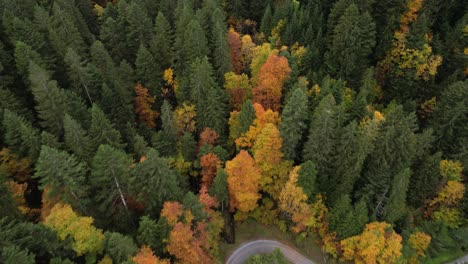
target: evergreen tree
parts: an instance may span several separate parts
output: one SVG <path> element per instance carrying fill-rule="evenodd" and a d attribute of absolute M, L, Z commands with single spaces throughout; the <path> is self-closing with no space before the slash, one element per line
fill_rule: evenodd
<path fill-rule="evenodd" d="M 77 53 L 73 50 L 69 48 L 65 56 L 64 60 L 67 66 L 67 73 L 73 87 L 77 94 L 85 95 L 91 105 L 93 102 L 92 98 L 96 98 L 98 94 L 97 87 L 97 81 L 90 68 L 85 63 Z"/>
<path fill-rule="evenodd" d="M 92 193 L 93 205 L 95 209 L 93 212 L 98 224 L 102 226 L 112 227 L 114 229 L 128 230 L 130 220 L 130 211 L 127 194 L 129 193 L 130 171 L 131 160 L 126 153 L 109 145 L 100 145 L 93 159 L 91 169 L 91 175 L 89 178 L 90 193 Z"/>
<path fill-rule="evenodd" d="M 59 88 L 56 81 L 50 79 L 50 75 L 42 68 L 33 62 L 31 62 L 29 68 L 29 77 L 31 84 L 31 88 L 36 104 L 36 112 L 37 110 L 41 126 L 53 134 L 60 137 L 62 135 L 63 127 L 63 118 L 67 108 L 66 100 L 64 92 L 61 88 Z"/>
<path fill-rule="evenodd" d="M 213 77 L 213 69 L 206 56 L 202 59 L 196 59 L 194 63 L 192 64 L 189 78 L 191 91 L 190 96 L 191 100 L 195 103 L 197 111 L 197 126 L 200 132 L 207 127 L 212 129 L 222 136 L 224 135 L 226 124 L 226 110 L 227 106 L 226 101 L 226 93 L 218 87 Z"/>
<path fill-rule="evenodd" d="M 441 152 L 434 153 L 436 154 L 426 156 L 422 160 L 418 161 L 414 164 L 413 174 L 410 179 L 409 189 L 408 194 L 408 203 L 416 208 L 418 208 L 424 204 L 431 196 L 436 188 L 440 180 L 440 176 L 439 165 L 441 160 L 442 154 Z"/>
<path fill-rule="evenodd" d="M 216 23 L 213 28 L 213 32 L 212 32 L 214 40 L 214 46 L 212 58 L 213 58 L 213 63 L 216 73 L 215 75 L 219 85 L 222 85 L 224 82 L 224 75 L 232 70 L 232 66 L 230 60 L 229 44 L 228 44 L 226 36 L 227 34 L 225 27 L 219 23 Z"/>
<path fill-rule="evenodd" d="M 13 196 L 8 187 L 6 183 L 7 183 L 7 172 L 1 166 L 0 168 L 0 220 L 7 217 L 15 217 L 19 216 L 20 213 L 17 207 L 13 198 Z"/>
<path fill-rule="evenodd" d="M 156 95 L 158 94 L 162 80 L 162 75 L 163 71 L 161 67 L 157 61 L 149 51 L 142 45 L 138 49 L 136 60 L 135 62 L 136 70 L 135 72 L 138 80 L 140 82 L 151 91 L 151 94 Z"/>
<path fill-rule="evenodd" d="M 307 196 L 309 200 L 313 199 L 314 195 L 318 193 L 318 187 L 316 183 L 317 171 L 315 164 L 311 161 L 307 161 L 303 163 L 302 163 L 298 172 L 298 186 L 302 187 L 303 191 Z"/>
<path fill-rule="evenodd" d="M 161 256 L 165 250 L 166 242 L 168 238 L 169 232 L 169 227 L 164 217 L 160 217 L 158 221 L 152 220 L 149 216 L 144 216 L 140 218 L 137 239 L 138 243 L 142 245 L 148 245 L 153 251 L 156 255 Z"/>
<path fill-rule="evenodd" d="M 375 141 L 374 148 L 365 162 L 365 170 L 363 174 L 366 184 L 362 190 L 368 201 L 368 207 L 378 218 L 382 218 L 386 206 L 389 201 L 389 197 L 392 193 L 400 191 L 406 193 L 407 184 L 403 184 L 407 180 L 402 180 L 409 176 L 400 174 L 409 167 L 415 157 L 416 139 L 414 132 L 416 128 L 416 119 L 414 113 L 406 114 L 401 106 L 389 105 L 384 121 L 380 124 L 380 128 Z M 406 187 L 402 190 L 395 189 L 391 189 L 400 187 Z M 404 208 L 399 209 L 404 211 Z"/>
<path fill-rule="evenodd" d="M 92 62 L 103 81 L 107 83 L 111 83 L 115 78 L 117 74 L 116 69 L 114 62 L 101 41 L 95 41 L 92 45 L 90 50 Z"/>
<path fill-rule="evenodd" d="M 30 123 L 25 120 L 24 117 L 18 115 L 6 109 L 4 111 L 3 121 L 4 135 L 3 134 L 4 141 L 10 149 L 21 157 L 28 157 L 34 160 L 38 157 L 40 150 L 40 132 L 36 129 L 32 127 Z"/>
<path fill-rule="evenodd" d="M 21 263 L 28 264 L 32 264 L 36 263 L 35 260 L 35 256 L 34 254 L 27 251 L 28 250 L 23 250 L 18 247 L 14 246 L 7 246 L 2 248 L 1 258 L 2 262 L 2 263 L 9 264 Z"/>
<path fill-rule="evenodd" d="M 326 57 L 327 64 L 330 70 L 336 77 L 348 80 L 352 83 L 357 83 L 364 70 L 368 65 L 368 57 L 372 52 L 375 45 L 375 24 L 372 20 L 371 16 L 367 13 L 360 14 L 356 5 L 352 4 L 346 10 L 343 15 L 339 20 L 337 25 L 334 29 L 331 45 Z"/>
<path fill-rule="evenodd" d="M 357 122 L 352 121 L 349 125 L 342 129 L 337 148 L 335 159 L 335 173 L 332 190 L 334 194 L 329 197 L 334 201 L 333 197 L 338 197 L 341 195 L 351 195 L 356 181 L 360 178 L 365 160 L 372 150 L 376 132 L 376 128 L 374 125 L 362 126 L 358 126 Z"/>
<path fill-rule="evenodd" d="M 131 237 L 123 235 L 119 233 L 115 232 L 107 232 L 103 235 L 105 235 L 105 239 L 104 244 L 105 252 L 108 253 L 112 260 L 117 263 L 121 263 L 127 260 L 136 254 L 138 250 L 138 248 Z"/>
<path fill-rule="evenodd" d="M 183 60 L 185 65 L 184 69 L 190 69 L 190 66 L 195 62 L 197 58 L 202 59 L 210 54 L 206 34 L 200 24 L 198 20 L 192 19 L 186 26 L 185 24 L 186 29 L 184 35 L 184 42 L 182 50 L 184 56 L 185 56 Z"/>
<path fill-rule="evenodd" d="M 466 146 L 468 146 L 468 92 L 468 81 L 459 81 L 448 86 L 442 93 L 433 113 L 433 118 L 431 121 L 436 137 L 436 144 L 445 154 L 454 159 L 458 159 L 462 161 L 464 167 L 468 169 L 468 150 Z"/>
<path fill-rule="evenodd" d="M 152 139 L 153 145 L 158 151 L 162 156 L 174 156 L 177 150 L 176 147 L 176 124 L 174 114 L 172 107 L 166 99 L 162 105 L 161 112 L 162 130 L 158 131 Z"/>
<path fill-rule="evenodd" d="M 336 232 L 339 239 L 344 239 L 353 236 L 358 235 L 363 229 L 365 225 L 368 221 L 367 208 L 365 203 L 366 202 L 362 200 L 357 203 L 353 209 L 352 202 L 348 195 L 341 195 L 337 200 L 336 204 L 332 208 L 329 214 L 328 219 L 330 223 L 330 229 Z"/>
<path fill-rule="evenodd" d="M 272 10 L 270 6 L 269 4 L 265 10 L 265 14 L 264 12 L 260 25 L 260 32 L 264 33 L 267 36 L 269 36 L 273 27 L 272 22 Z"/>
<path fill-rule="evenodd" d="M 42 131 L 41 134 L 40 145 L 43 146 L 47 146 L 51 148 L 59 149 L 63 149 L 63 145 L 56 136 L 46 131 Z"/>
<path fill-rule="evenodd" d="M 294 160 L 299 157 L 299 148 L 305 131 L 307 127 L 308 103 L 307 93 L 302 88 L 297 88 L 292 95 L 287 101 L 281 116 L 282 121 L 279 128 L 283 142 L 282 151 L 287 159 Z"/>
<path fill-rule="evenodd" d="M 126 27 L 126 41 L 127 45 L 126 46 L 132 56 L 131 58 L 134 58 L 140 45 L 148 45 L 153 37 L 153 25 L 148 15 L 142 6 L 135 2 L 131 2 L 125 11 Z M 134 59 L 130 60 L 134 62 Z"/>
<path fill-rule="evenodd" d="M 211 195 L 213 195 L 220 204 L 221 206 L 221 211 L 222 211 L 226 210 L 223 208 L 227 208 L 229 200 L 229 195 L 227 183 L 227 173 L 222 169 L 218 169 L 218 171 L 210 191 Z"/>
<path fill-rule="evenodd" d="M 88 136 L 86 132 L 79 123 L 74 120 L 66 113 L 64 120 L 64 142 L 67 148 L 80 158 L 88 162 L 92 158 L 91 151 L 92 148 L 91 143 L 92 143 Z"/>
<path fill-rule="evenodd" d="M 115 148 L 121 148 L 124 146 L 121 142 L 121 136 L 119 131 L 115 129 L 111 123 L 106 117 L 100 108 L 94 103 L 91 109 L 91 125 L 89 131 L 89 135 L 95 151 L 100 145 L 107 144 Z"/>
<path fill-rule="evenodd" d="M 155 32 L 154 37 L 150 44 L 150 50 L 154 57 L 158 59 L 161 69 L 165 70 L 171 67 L 174 59 L 173 40 L 173 34 L 172 29 L 170 24 L 162 12 L 158 12 L 155 22 L 155 26 L 154 31 Z"/>
<path fill-rule="evenodd" d="M 155 216 L 159 213 L 162 208 L 164 202 L 170 200 L 175 200 L 181 197 L 181 192 L 176 174 L 169 166 L 168 161 L 160 157 L 156 150 L 150 149 L 147 154 L 146 160 L 138 164 L 132 169 L 132 173 L 134 176 L 131 183 L 133 192 L 138 200 L 146 206 L 148 214 Z"/>
<path fill-rule="evenodd" d="M 242 106 L 241 111 L 239 115 L 239 120 L 240 124 L 239 131 L 240 133 L 244 133 L 248 131 L 254 120 L 255 120 L 256 116 L 255 110 L 251 101 L 247 100 Z"/>
<path fill-rule="evenodd" d="M 394 223 L 395 221 L 400 219 L 404 214 L 406 210 L 406 201 L 409 182 L 411 174 L 411 169 L 407 168 L 402 171 L 398 173 L 394 176 L 388 200 L 384 210 L 383 216 L 386 221 L 390 223 Z"/>
<path fill-rule="evenodd" d="M 180 151 L 185 161 L 189 161 L 190 162 L 194 160 L 195 159 L 196 145 L 197 144 L 192 134 L 188 132 L 185 132 L 181 138 L 180 141 Z"/>
<path fill-rule="evenodd" d="M 18 73 L 22 78 L 25 83 L 29 84 L 29 69 L 30 61 L 32 61 L 41 67 L 45 68 L 45 64 L 40 54 L 29 45 L 18 40 L 15 44 L 14 57 L 16 68 Z"/>
<path fill-rule="evenodd" d="M 41 189 L 47 189 L 47 195 L 54 197 L 59 197 L 66 202 L 73 205 L 77 205 L 81 212 L 85 210 L 86 201 L 88 193 L 87 186 L 85 182 L 87 170 L 86 166 L 77 160 L 76 157 L 65 152 L 45 146 L 42 146 L 40 155 L 36 165 L 34 177 L 39 179 Z"/>
<path fill-rule="evenodd" d="M 0 109 L 6 109 L 12 112 L 14 112 L 24 117 L 28 120 L 32 120 L 32 115 L 30 111 L 25 107 L 23 102 L 10 91 L 9 89 L 3 88 L 2 88 L 0 84 Z M 2 113 L 1 111 L 0 114 Z"/>
<path fill-rule="evenodd" d="M 185 37 L 185 32 L 188 31 L 188 25 L 191 21 L 194 16 L 192 7 L 188 5 L 184 5 L 181 10 L 176 10 L 175 16 L 177 20 L 175 24 L 175 40 L 174 44 L 175 70 L 178 75 L 182 75 L 186 69 L 186 68 L 190 66 L 191 61 L 188 60 L 186 50 L 187 40 Z M 178 3 L 182 3 L 185 1 L 181 1 Z M 201 40 L 204 38 L 200 36 Z M 192 25 L 196 25 L 193 22 Z"/>
<path fill-rule="evenodd" d="M 328 187 L 332 187 L 329 184 L 329 180 L 333 173 L 330 171 L 333 167 L 333 158 L 335 154 L 337 143 L 337 137 L 339 126 L 339 121 L 337 117 L 339 111 L 334 99 L 333 95 L 330 94 L 323 98 L 318 106 L 315 110 L 311 119 L 308 139 L 304 146 L 303 153 L 303 160 L 309 160 L 313 162 L 317 165 L 318 175 L 320 175 L 319 182 L 320 190 L 329 191 Z"/>

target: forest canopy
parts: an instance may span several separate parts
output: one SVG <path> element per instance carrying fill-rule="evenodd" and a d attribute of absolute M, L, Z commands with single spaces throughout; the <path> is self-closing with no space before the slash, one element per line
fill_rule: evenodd
<path fill-rule="evenodd" d="M 294 236 L 296 242 L 316 237 L 325 260 L 361 263 L 443 263 L 468 253 L 468 202 L 466 169 L 468 165 L 468 7 L 464 0 L 262 0 L 0 0 L 0 263 L 103 263 L 223 263 L 226 253 L 222 244 L 235 242 L 236 225 L 248 220 L 277 228 Z M 287 263 L 279 251 L 271 255 L 255 255 L 248 263 Z"/>

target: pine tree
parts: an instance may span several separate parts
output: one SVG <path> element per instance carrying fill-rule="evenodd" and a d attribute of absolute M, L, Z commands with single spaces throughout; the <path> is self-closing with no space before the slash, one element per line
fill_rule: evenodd
<path fill-rule="evenodd" d="M 127 194 L 129 193 L 130 171 L 131 160 L 126 153 L 109 145 L 100 145 L 93 159 L 91 169 L 91 175 L 89 178 L 90 193 L 93 193 L 93 214 L 100 226 L 106 226 L 124 230 L 128 229 L 130 213 Z"/>
<path fill-rule="evenodd" d="M 223 136 L 225 131 L 226 123 L 226 96 L 223 90 L 220 89 L 213 78 L 213 69 L 206 56 L 202 59 L 196 59 L 194 63 L 192 64 L 189 78 L 191 91 L 190 96 L 191 99 L 195 104 L 197 111 L 197 126 L 200 131 L 207 127 L 208 127 L 216 131 L 219 135 Z"/>
<path fill-rule="evenodd" d="M 91 156 L 92 143 L 88 136 L 86 132 L 81 126 L 80 124 L 67 114 L 66 113 L 64 120 L 64 142 L 67 148 L 75 154 L 75 155 L 83 160 L 88 161 L 91 159 L 92 155 Z"/>
<path fill-rule="evenodd" d="M 178 179 L 175 172 L 170 168 L 167 160 L 160 157 L 156 150 L 150 149 L 147 154 L 145 161 L 137 164 L 132 170 L 132 174 L 133 176 L 131 184 L 133 192 L 138 200 L 146 206 L 147 212 L 154 216 L 161 210 L 164 202 L 170 200 L 175 200 L 181 197 L 181 191 L 179 187 Z"/>
<path fill-rule="evenodd" d="M 306 92 L 302 89 L 298 88 L 293 93 L 291 97 L 287 101 L 281 116 L 282 121 L 279 127 L 280 132 L 283 139 L 283 145 L 282 150 L 287 159 L 294 160 L 299 158 L 300 146 L 304 133 L 307 128 L 308 112 L 308 100 Z"/>
<path fill-rule="evenodd" d="M 173 40 L 173 34 L 171 26 L 162 12 L 158 12 L 155 22 L 154 30 L 155 34 L 153 39 L 150 44 L 150 51 L 158 60 L 162 69 L 167 69 L 171 67 L 174 59 Z"/>
<path fill-rule="evenodd" d="M 59 197 L 66 202 L 73 205 L 77 205 L 79 210 L 84 212 L 87 201 L 88 189 L 85 181 L 87 170 L 86 166 L 74 156 L 62 151 L 45 146 L 42 146 L 40 155 L 37 162 L 34 177 L 35 178 L 39 179 L 40 187 L 43 191 L 46 187 L 48 190 L 47 194 L 52 197 Z"/>
<path fill-rule="evenodd" d="M 36 110 L 41 121 L 40 122 L 41 126 L 53 134 L 60 137 L 62 135 L 63 127 L 63 118 L 67 108 L 65 95 L 63 90 L 59 88 L 56 81 L 50 79 L 50 75 L 42 68 L 33 62 L 31 62 L 29 68 L 31 87 L 35 102 L 36 102 Z"/>
<path fill-rule="evenodd" d="M 91 109 L 92 120 L 91 121 L 91 125 L 89 131 L 89 135 L 93 146 L 95 150 L 101 145 L 107 144 L 116 148 L 122 148 L 123 146 L 121 142 L 121 136 L 119 131 L 115 129 L 111 123 L 106 117 L 100 108 L 94 103 Z"/>

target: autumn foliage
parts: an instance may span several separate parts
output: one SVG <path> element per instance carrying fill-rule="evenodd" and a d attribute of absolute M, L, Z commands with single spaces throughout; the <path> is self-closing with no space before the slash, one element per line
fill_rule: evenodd
<path fill-rule="evenodd" d="M 226 162 L 226 172 L 228 175 L 228 185 L 230 197 L 230 210 L 234 211 L 236 208 L 243 212 L 247 212 L 253 210 L 257 205 L 257 201 L 260 197 L 260 194 L 258 193 L 259 183 L 261 176 L 260 170 L 254 160 L 247 151 L 241 150 L 235 158 Z"/>
<path fill-rule="evenodd" d="M 170 264 L 170 260 L 162 260 L 155 256 L 153 252 L 150 247 L 143 245 L 140 250 L 132 259 L 134 263 L 139 264 Z"/>
<path fill-rule="evenodd" d="M 242 44 L 241 39 L 239 34 L 231 28 L 228 33 L 228 41 L 230 48 L 230 57 L 234 72 L 238 74 L 242 73 L 243 68 L 242 65 Z"/>
<path fill-rule="evenodd" d="M 253 90 L 253 96 L 254 102 L 259 103 L 266 109 L 271 109 L 275 111 L 279 111 L 281 104 L 281 100 L 283 89 L 283 84 L 286 79 L 291 71 L 286 58 L 275 55 L 271 55 L 267 60 L 260 70 L 258 77 L 257 86 Z"/>
<path fill-rule="evenodd" d="M 160 115 L 156 111 L 152 110 L 152 106 L 155 102 L 155 98 L 150 95 L 147 88 L 143 87 L 140 83 L 135 86 L 135 91 L 136 95 L 135 100 L 135 111 L 137 114 L 140 121 L 144 123 L 150 128 L 155 128 L 156 124 L 156 118 Z"/>
<path fill-rule="evenodd" d="M 374 222 L 367 224 L 362 234 L 348 238 L 340 242 L 343 252 L 342 258 L 346 261 L 353 261 L 359 264 L 373 264 L 377 263 L 382 264 L 388 264 L 395 263 L 403 253 L 401 253 L 402 245 L 402 238 L 392 228 L 390 224 L 383 222 Z"/>
<path fill-rule="evenodd" d="M 200 159 L 200 164 L 202 168 L 201 175 L 202 173 L 202 183 L 208 187 L 210 187 L 211 186 L 216 175 L 218 169 L 222 164 L 221 160 L 218 157 L 218 156 L 212 153 L 207 153 L 209 154 L 203 155 Z"/>
<path fill-rule="evenodd" d="M 219 138 L 219 134 L 215 131 L 210 128 L 206 127 L 200 134 L 199 143 L 198 141 L 198 146 L 202 146 L 206 144 L 211 145 L 209 146 L 214 146 Z"/>

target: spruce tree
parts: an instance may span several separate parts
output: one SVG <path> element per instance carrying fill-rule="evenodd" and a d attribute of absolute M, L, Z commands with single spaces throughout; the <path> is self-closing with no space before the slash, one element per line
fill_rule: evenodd
<path fill-rule="evenodd" d="M 388 200 L 383 213 L 384 214 L 383 219 L 389 223 L 393 223 L 401 218 L 405 214 L 406 210 L 406 201 L 409 182 L 411 174 L 411 171 L 408 167 L 395 175 L 392 182 L 391 191 L 389 195 Z"/>
<path fill-rule="evenodd" d="M 142 45 L 141 45 L 138 50 L 136 59 L 135 63 L 136 69 L 135 73 L 138 81 L 144 86 L 148 88 L 152 95 L 156 95 L 159 93 L 162 80 L 163 70 L 160 65 L 150 52 Z"/>
<path fill-rule="evenodd" d="M 287 159 L 294 160 L 299 159 L 300 144 L 302 140 L 304 133 L 307 128 L 308 110 L 308 100 L 306 92 L 302 88 L 297 88 L 292 95 L 287 101 L 281 116 L 282 123 L 278 126 L 283 140 L 282 151 Z"/>
<path fill-rule="evenodd" d="M 316 165 L 311 161 L 306 161 L 300 165 L 300 169 L 298 172 L 298 186 L 302 187 L 302 188 L 304 192 L 310 200 L 314 200 L 314 195 L 318 193 L 319 192 L 318 187 L 316 183 L 317 173 Z"/>
<path fill-rule="evenodd" d="M 91 175 L 89 178 L 90 191 L 93 195 L 93 204 L 95 209 L 93 213 L 98 224 L 102 226 L 117 228 L 129 224 L 130 211 L 127 194 L 129 193 L 130 171 L 131 160 L 125 152 L 109 145 L 100 145 L 93 159 L 91 169 Z"/>
<path fill-rule="evenodd" d="M 91 159 L 92 155 L 91 156 L 92 150 L 91 143 L 92 143 L 85 130 L 81 126 L 80 124 L 67 114 L 66 113 L 64 120 L 64 142 L 67 148 L 75 154 L 75 155 L 83 160 L 88 161 Z"/>
<path fill-rule="evenodd" d="M 67 66 L 68 77 L 71 81 L 72 87 L 76 93 L 82 95 L 86 97 L 91 106 L 93 102 L 93 98 L 96 98 L 98 94 L 97 88 L 97 81 L 92 71 L 88 65 L 86 65 L 79 55 L 79 54 L 70 48 L 69 47 L 66 54 L 64 60 Z"/>
<path fill-rule="evenodd" d="M 40 54 L 29 45 L 18 40 L 15 44 L 14 56 L 16 67 L 18 73 L 26 84 L 29 84 L 29 69 L 30 61 L 32 61 L 41 67 L 45 68 L 45 64 Z"/>
<path fill-rule="evenodd" d="M 226 99 L 227 96 L 224 91 L 219 88 L 213 77 L 213 69 L 206 56 L 202 59 L 196 59 L 194 63 L 192 64 L 189 78 L 191 91 L 190 92 L 190 98 L 195 103 L 197 111 L 197 126 L 200 132 L 207 126 L 217 132 L 220 136 L 224 136 L 226 125 L 226 112 L 227 108 Z"/>
<path fill-rule="evenodd" d="M 172 29 L 170 24 L 162 12 L 158 12 L 155 22 L 154 32 L 155 32 L 154 36 L 150 44 L 150 50 L 154 57 L 158 59 L 162 71 L 171 67 L 174 60 L 173 39 L 173 34 Z"/>
<path fill-rule="evenodd" d="M 212 186 L 210 191 L 211 195 L 215 197 L 218 202 L 219 202 L 221 207 L 221 211 L 224 211 L 226 207 L 227 208 L 229 200 L 228 188 L 227 184 L 227 174 L 223 169 L 219 169 L 215 178 Z"/>
<path fill-rule="evenodd" d="M 255 120 L 256 116 L 255 110 L 251 101 L 247 100 L 242 106 L 239 116 L 240 125 L 239 130 L 240 133 L 244 133 L 248 131 L 254 120 Z"/>
<path fill-rule="evenodd" d="M 83 212 L 87 202 L 88 188 L 86 184 L 86 179 L 87 167 L 74 156 L 62 151 L 52 148 L 46 146 L 42 146 L 39 158 L 38 157 L 34 178 L 39 179 L 40 187 L 42 189 L 47 189 L 47 195 L 54 197 L 59 197 L 69 204 L 76 205 L 78 209 Z"/>
<path fill-rule="evenodd" d="M 56 149 L 60 150 L 63 149 L 63 143 L 54 135 L 46 131 L 42 131 L 40 137 L 40 144 L 41 146 L 45 146 Z"/>
<path fill-rule="evenodd" d="M 167 241 L 169 234 L 169 227 L 164 217 L 160 217 L 158 221 L 152 220 L 149 216 L 144 216 L 140 218 L 137 239 L 138 243 L 143 245 L 147 245 L 160 257 L 164 252 Z"/>
<path fill-rule="evenodd" d="M 63 127 L 63 118 L 67 108 L 66 100 L 64 92 L 61 88 L 59 88 L 56 81 L 50 79 L 50 75 L 41 67 L 33 62 L 31 62 L 29 68 L 29 77 L 31 84 L 31 88 L 36 104 L 35 110 L 38 112 L 38 116 L 41 121 L 39 122 L 44 129 L 59 137 L 62 135 Z"/>
<path fill-rule="evenodd" d="M 4 131 L 3 139 L 7 146 L 14 152 L 21 157 L 28 157 L 34 160 L 38 157 L 40 150 L 40 133 L 38 129 L 33 128 L 31 124 L 23 117 L 18 115 L 17 114 L 6 109 L 4 109 L 3 119 L 3 123 L 2 123 Z"/>
<path fill-rule="evenodd" d="M 171 169 L 166 159 L 160 157 L 156 150 L 150 149 L 147 154 L 145 161 L 136 165 L 132 170 L 132 175 L 134 176 L 131 183 L 132 191 L 139 202 L 143 203 L 147 209 L 148 214 L 156 217 L 162 208 L 164 202 L 174 200 L 181 198 L 181 191 L 176 173 Z"/>
<path fill-rule="evenodd" d="M 269 4 L 265 10 L 265 14 L 264 12 L 260 25 L 260 32 L 261 32 L 266 35 L 264 36 L 269 36 L 273 27 L 272 22 L 272 10 L 270 5 Z"/>
<path fill-rule="evenodd" d="M 213 58 L 213 63 L 215 70 L 216 74 L 216 78 L 220 86 L 224 83 L 224 75 L 228 72 L 232 70 L 232 67 L 230 59 L 229 46 L 226 36 L 227 34 L 225 27 L 219 23 L 215 23 L 212 34 L 214 39 L 214 46 L 212 58 Z"/>
<path fill-rule="evenodd" d="M 134 58 L 140 45 L 148 45 L 153 37 L 153 25 L 148 15 L 142 6 L 135 2 L 133 2 L 128 5 L 125 16 L 126 22 L 126 46 L 132 56 L 131 58 Z"/>
<path fill-rule="evenodd" d="M 185 56 L 183 60 L 185 65 L 184 69 L 190 69 L 190 66 L 195 62 L 197 58 L 202 59 L 210 54 L 206 34 L 200 24 L 198 20 L 193 19 L 185 26 L 186 28 L 184 34 L 184 41 L 182 51 Z"/>
<path fill-rule="evenodd" d="M 94 103 L 91 109 L 91 125 L 89 130 L 89 134 L 94 150 L 96 150 L 100 145 L 105 144 L 109 145 L 115 148 L 121 148 L 124 146 L 121 142 L 121 136 L 119 131 L 115 129 L 111 123 L 106 117 L 100 108 Z"/>
<path fill-rule="evenodd" d="M 336 151 L 337 141 L 337 137 L 339 129 L 339 121 L 337 117 L 339 112 L 338 108 L 336 105 L 333 95 L 330 94 L 323 98 L 313 114 L 310 124 L 309 134 L 303 150 L 303 160 L 309 160 L 313 162 L 317 165 L 318 173 L 320 175 L 319 184 L 321 190 L 329 191 L 322 188 L 328 186 L 329 177 L 333 174 L 332 170 L 333 166 L 333 158 Z"/>
<path fill-rule="evenodd" d="M 185 132 L 181 138 L 180 141 L 180 151 L 185 161 L 192 162 L 195 158 L 196 146 L 197 144 L 192 134 L 188 132 Z"/>
<path fill-rule="evenodd" d="M 326 55 L 327 64 L 331 73 L 337 77 L 349 80 L 353 84 L 358 82 L 363 72 L 368 67 L 368 57 L 372 52 L 375 45 L 375 24 L 368 13 L 360 13 L 356 5 L 352 4 L 346 10 L 343 15 L 339 20 L 337 25 L 334 29 L 331 45 L 329 51 Z"/>
<path fill-rule="evenodd" d="M 161 112 L 162 130 L 158 131 L 153 137 L 152 141 L 152 145 L 157 149 L 162 156 L 175 156 L 177 152 L 176 145 L 176 124 L 174 114 L 172 107 L 166 99 L 162 105 Z"/>

